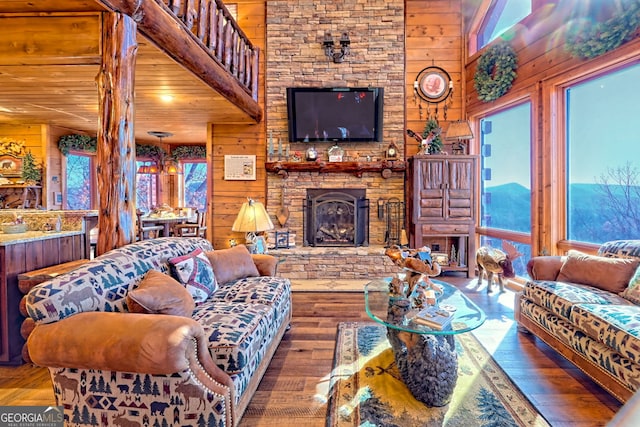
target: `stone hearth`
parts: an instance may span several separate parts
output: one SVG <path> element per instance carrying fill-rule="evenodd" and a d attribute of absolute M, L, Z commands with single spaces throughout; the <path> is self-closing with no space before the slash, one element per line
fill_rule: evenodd
<path fill-rule="evenodd" d="M 278 267 L 278 275 L 291 279 L 370 279 L 390 276 L 399 270 L 388 257 L 384 255 L 385 248 L 381 246 L 357 247 L 305 247 L 299 246 L 293 249 L 284 249 L 270 250 L 269 254 L 279 258 L 282 262 Z"/>

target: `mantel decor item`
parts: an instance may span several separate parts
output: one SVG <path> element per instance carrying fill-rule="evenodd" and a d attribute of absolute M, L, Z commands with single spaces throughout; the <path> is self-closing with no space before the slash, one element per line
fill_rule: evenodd
<path fill-rule="evenodd" d="M 34 156 L 29 150 L 23 158 L 21 177 L 27 184 L 34 185 L 40 181 L 42 176 L 42 172 L 41 167 L 37 165 Z"/>
<path fill-rule="evenodd" d="M 0 176 L 5 177 L 22 177 L 23 162 L 23 158 L 10 155 L 0 155 Z"/>
<path fill-rule="evenodd" d="M 344 155 L 344 151 L 341 147 L 336 144 L 334 145 L 328 149 L 328 160 L 331 162 L 342 162 L 343 160 Z"/>
<path fill-rule="evenodd" d="M 388 146 L 385 152 L 385 158 L 389 160 L 393 160 L 397 159 L 399 155 L 398 148 L 395 143 L 395 142 L 392 141 Z"/>
<path fill-rule="evenodd" d="M 478 99 L 484 102 L 494 101 L 502 96 L 511 88 L 513 80 L 516 78 L 517 61 L 517 57 L 515 52 L 511 46 L 505 42 L 501 42 L 490 47 L 480 56 L 474 78 L 474 86 L 478 95 Z"/>

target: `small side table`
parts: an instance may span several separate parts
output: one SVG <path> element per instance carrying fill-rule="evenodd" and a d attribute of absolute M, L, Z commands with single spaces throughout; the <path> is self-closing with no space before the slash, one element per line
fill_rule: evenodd
<path fill-rule="evenodd" d="M 481 326 L 486 318 L 485 313 L 455 287 L 444 282 L 436 280 L 431 281 L 443 288 L 443 294 L 437 303 L 454 307 L 451 324 L 443 330 L 435 330 L 413 320 L 419 310 L 411 307 L 408 298 L 397 298 L 390 296 L 389 289 L 390 279 L 379 279 L 365 285 L 365 306 L 367 314 L 375 321 L 387 327 L 387 336 L 393 350 L 396 362 L 403 380 L 415 398 L 429 406 L 443 406 L 449 403 L 456 384 L 458 363 L 454 337 L 458 334 L 471 331 Z"/>

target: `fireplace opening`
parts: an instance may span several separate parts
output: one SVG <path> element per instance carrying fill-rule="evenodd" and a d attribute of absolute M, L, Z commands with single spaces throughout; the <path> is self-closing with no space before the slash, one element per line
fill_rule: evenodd
<path fill-rule="evenodd" d="M 366 189 L 307 189 L 307 196 L 304 203 L 304 246 L 368 246 L 369 222 L 369 201 L 366 197 Z"/>

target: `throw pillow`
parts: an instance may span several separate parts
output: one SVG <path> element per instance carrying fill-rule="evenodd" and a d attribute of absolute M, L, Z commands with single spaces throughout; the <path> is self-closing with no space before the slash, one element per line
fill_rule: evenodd
<path fill-rule="evenodd" d="M 619 293 L 625 290 L 632 276 L 640 263 L 640 259 L 629 259 L 611 258 L 585 254 L 575 250 L 570 250 L 564 263 L 561 268 L 557 278 L 558 281 L 562 281 L 588 285 L 612 292 Z"/>
<path fill-rule="evenodd" d="M 248 277 L 258 277 L 259 273 L 247 248 L 243 245 L 239 245 L 228 249 L 214 250 L 206 253 L 213 267 L 214 273 L 218 282 L 222 284 Z"/>
<path fill-rule="evenodd" d="M 203 302 L 217 289 L 217 281 L 215 276 L 209 259 L 201 249 L 197 249 L 190 253 L 182 256 L 169 259 L 169 263 L 172 274 L 179 282 L 183 284 L 192 296 L 196 303 Z"/>
<path fill-rule="evenodd" d="M 180 283 L 170 276 L 155 270 L 149 270 L 145 275 L 136 288 L 129 292 L 126 297 L 127 306 L 130 312 L 138 313 L 157 314 L 164 314 L 188 317 L 191 317 L 195 307 L 195 303 L 190 293 Z"/>
<path fill-rule="evenodd" d="M 629 282 L 628 286 L 621 295 L 623 297 L 635 303 L 636 304 L 640 304 L 640 267 L 638 267 L 635 272 L 635 273 Z"/>

